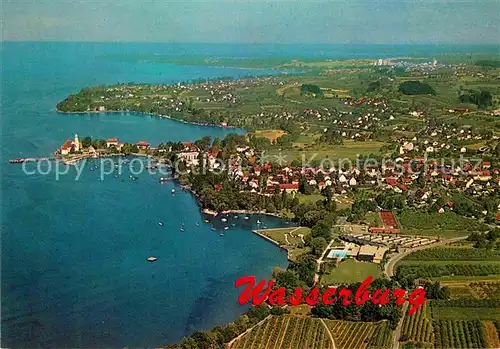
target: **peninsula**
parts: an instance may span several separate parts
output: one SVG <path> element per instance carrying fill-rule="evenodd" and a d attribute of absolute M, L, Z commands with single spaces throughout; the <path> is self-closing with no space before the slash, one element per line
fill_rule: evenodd
<path fill-rule="evenodd" d="M 273 276 L 277 285 L 289 293 L 298 288 L 308 291 L 317 288 L 324 292 L 331 287 L 354 291 L 368 275 L 375 275 L 374 288 L 401 288 L 410 292 L 423 286 L 429 301 L 412 316 L 402 313 L 393 300 L 384 308 L 365 306 L 344 308 L 323 304 L 301 307 L 256 306 L 235 322 L 206 332 L 197 332 L 172 348 L 245 347 L 267 343 L 272 331 L 283 342 L 300 347 L 305 341 L 321 349 L 346 341 L 357 329 L 363 339 L 363 348 L 387 347 L 398 341 L 408 346 L 438 347 L 447 340 L 447 329 L 457 325 L 465 335 L 463 342 L 485 347 L 493 342 L 494 320 L 499 317 L 497 300 L 488 296 L 466 304 L 452 297 L 464 285 L 469 290 L 498 288 L 500 232 L 500 126 L 497 83 L 500 71 L 495 65 L 456 59 L 452 61 L 394 59 L 326 66 L 309 62 L 301 74 L 253 77 L 235 80 L 225 79 L 165 85 L 129 84 L 86 88 L 56 105 L 59 112 L 140 112 L 189 122 L 247 129 L 246 135 L 230 134 L 224 139 L 206 137 L 182 143 L 166 141 L 154 146 L 145 141 L 122 143 L 116 138 L 93 140 L 89 138 L 69 140 L 58 150 L 57 156 L 68 160 L 83 154 L 145 155 L 151 158 L 151 167 L 168 165 L 174 178 L 197 197 L 200 207 L 207 212 L 267 212 L 295 222 L 297 226 L 280 229 L 259 229 L 256 233 L 287 251 L 290 264 L 286 270 L 276 270 Z M 451 323 L 454 312 L 458 306 L 463 320 Z M 473 320 L 478 308 L 481 320 Z"/>

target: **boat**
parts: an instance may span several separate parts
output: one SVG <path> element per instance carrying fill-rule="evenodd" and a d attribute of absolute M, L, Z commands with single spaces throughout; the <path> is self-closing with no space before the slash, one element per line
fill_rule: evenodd
<path fill-rule="evenodd" d="M 224 233 L 220 233 L 220 236 L 224 236 Z"/>
<path fill-rule="evenodd" d="M 209 220 L 207 219 L 204 220 L 205 223 L 209 223 Z"/>
<path fill-rule="evenodd" d="M 234 223 L 231 224 L 233 227 L 237 225 Z"/>
<path fill-rule="evenodd" d="M 224 230 L 228 230 L 229 228 L 227 225 L 224 229 Z"/>
<path fill-rule="evenodd" d="M 212 227 L 211 229 L 212 231 L 216 231 L 216 228 Z"/>
<path fill-rule="evenodd" d="M 235 214 L 234 219 L 238 219 L 239 217 L 240 216 L 236 215 Z"/>
<path fill-rule="evenodd" d="M 226 218 L 222 218 L 221 221 L 223 222 L 227 222 L 227 219 Z"/>
<path fill-rule="evenodd" d="M 157 259 L 157 257 L 151 256 L 147 258 L 147 261 L 150 262 L 155 262 Z"/>
<path fill-rule="evenodd" d="M 164 225 L 163 222 L 159 222 L 159 224 L 158 222 L 159 226 L 163 226 Z"/>
<path fill-rule="evenodd" d="M 184 228 L 180 228 L 180 231 L 183 232 L 186 230 Z"/>
<path fill-rule="evenodd" d="M 168 180 L 168 178 L 166 177 L 161 177 L 160 179 L 159 177 L 159 182 L 163 182 Z"/>
<path fill-rule="evenodd" d="M 171 192 L 173 196 L 175 193 L 175 189 L 171 189 L 173 190 Z"/>
<path fill-rule="evenodd" d="M 196 226 L 199 227 L 200 225 L 199 221 L 198 223 L 197 221 Z"/>
<path fill-rule="evenodd" d="M 257 224 L 261 224 L 261 221 L 259 220 L 257 220 Z"/>
<path fill-rule="evenodd" d="M 247 216 L 246 215 L 244 219 L 247 220 L 250 218 Z"/>

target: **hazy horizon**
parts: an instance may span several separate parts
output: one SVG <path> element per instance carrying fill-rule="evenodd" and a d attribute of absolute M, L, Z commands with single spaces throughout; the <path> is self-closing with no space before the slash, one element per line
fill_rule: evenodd
<path fill-rule="evenodd" d="M 17 1 L 7 0 L 2 3 L 2 41 L 95 42 L 203 43 L 272 44 L 328 44 L 429 45 L 498 45 L 500 34 L 500 2 L 494 0 L 462 1 L 363 1 L 297 1 L 277 2 L 261 1 L 257 2 L 201 1 L 172 2 L 155 0 L 146 3 L 129 0 L 100 2 L 77 0 L 71 2 L 64 0 Z"/>

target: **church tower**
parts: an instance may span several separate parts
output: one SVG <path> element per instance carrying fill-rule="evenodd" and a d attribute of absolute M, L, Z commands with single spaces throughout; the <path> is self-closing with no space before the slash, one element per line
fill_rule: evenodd
<path fill-rule="evenodd" d="M 77 134 L 75 134 L 74 139 L 74 150 L 76 151 L 80 151 L 80 144 L 79 139 Z"/>

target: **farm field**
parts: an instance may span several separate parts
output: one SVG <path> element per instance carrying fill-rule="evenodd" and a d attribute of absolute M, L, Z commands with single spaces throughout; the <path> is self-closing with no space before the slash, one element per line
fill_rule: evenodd
<path fill-rule="evenodd" d="M 478 231 L 484 231 L 488 230 L 488 226 L 471 219 L 460 216 L 452 212 L 445 212 L 441 214 L 437 213 L 430 213 L 412 210 L 404 210 L 397 216 L 401 229 L 402 233 L 408 234 L 425 235 L 444 237 L 450 238 L 469 235 L 471 232 Z"/>
<path fill-rule="evenodd" d="M 324 326 L 321 319 L 289 315 L 273 316 L 260 325 L 255 327 L 241 337 L 230 346 L 230 349 L 259 348 L 282 349 L 310 348 L 327 349 L 331 348 L 346 349 L 352 349 L 389 348 L 392 338 L 392 332 L 389 328 L 386 321 L 376 323 L 366 322 L 354 322 L 324 319 Z M 329 333 L 332 335 L 335 345 L 333 345 Z"/>
<path fill-rule="evenodd" d="M 292 349 L 297 348 L 311 348 L 326 349 L 333 348 L 333 344 L 324 326 L 319 319 L 287 315 L 285 316 L 274 316 L 269 319 L 259 326 L 254 327 L 251 331 L 243 336 L 233 343 L 230 348 L 234 349 L 253 348 L 276 348 L 274 349 L 288 348 Z"/>
<path fill-rule="evenodd" d="M 326 273 L 321 276 L 320 284 L 325 285 L 334 285 L 344 283 L 361 282 L 371 275 L 375 278 L 379 277 L 382 273 L 379 265 L 373 263 L 356 261 L 356 260 L 349 259 L 341 262 L 337 268 L 333 267 Z"/>
<path fill-rule="evenodd" d="M 476 299 L 500 299 L 500 281 L 492 280 L 483 280 L 485 281 L 477 280 L 464 280 L 460 281 L 446 281 L 440 282 L 442 286 L 447 286 L 450 291 L 452 299 L 459 299 L 463 298 Z"/>
<path fill-rule="evenodd" d="M 483 325 L 485 330 L 485 339 L 490 348 L 500 348 L 500 334 L 495 325 L 493 321 L 483 321 Z"/>
<path fill-rule="evenodd" d="M 333 336 L 336 348 L 341 349 L 348 349 L 355 348 L 359 349 L 372 348 L 385 348 L 389 346 L 392 338 L 392 334 L 386 322 L 375 323 L 342 321 L 334 320 L 323 320 L 326 324 Z"/>
<path fill-rule="evenodd" d="M 448 278 L 459 276 L 492 276 L 500 274 L 500 263 L 478 263 L 474 264 L 468 263 L 460 263 L 460 264 L 451 262 L 447 264 L 434 264 L 430 263 L 410 264 L 403 263 L 397 265 L 396 275 L 417 278 L 421 277 L 425 278 L 448 277 Z"/>
<path fill-rule="evenodd" d="M 357 155 L 367 155 L 380 153 L 380 148 L 386 144 L 386 143 L 378 141 L 372 141 L 358 142 L 350 140 L 346 140 L 343 145 L 328 145 L 330 146 L 319 145 L 302 149 L 297 148 L 281 150 L 276 146 L 270 148 L 269 155 L 280 155 L 284 156 L 286 161 L 290 162 L 294 160 L 298 160 L 302 161 L 303 157 L 307 161 L 311 159 L 321 160 L 326 158 L 333 159 L 342 159 L 346 158 L 351 159 L 356 158 Z"/>
<path fill-rule="evenodd" d="M 464 299 L 448 300 L 431 300 L 430 305 L 432 309 L 432 315 L 435 320 L 491 320 L 500 319 L 500 300 L 488 299 L 470 299 L 462 298 Z"/>
<path fill-rule="evenodd" d="M 465 248 L 443 247 L 436 248 L 433 248 L 417 251 L 404 258 L 405 261 L 481 261 L 500 261 L 500 250 L 496 250 L 476 248 Z"/>
<path fill-rule="evenodd" d="M 485 334 L 485 330 L 483 324 L 478 320 L 467 321 L 463 320 L 439 320 L 434 321 L 435 335 L 435 348 L 439 349 L 442 348 L 485 348 L 487 345 Z"/>
<path fill-rule="evenodd" d="M 419 308 L 417 312 L 411 316 L 405 315 L 402 328 L 401 337 L 405 339 L 405 342 L 410 343 L 419 343 L 428 344 L 429 346 L 433 346 L 434 340 L 434 335 L 432 323 L 432 318 L 430 312 L 430 308 L 427 302 L 423 307 Z"/>

